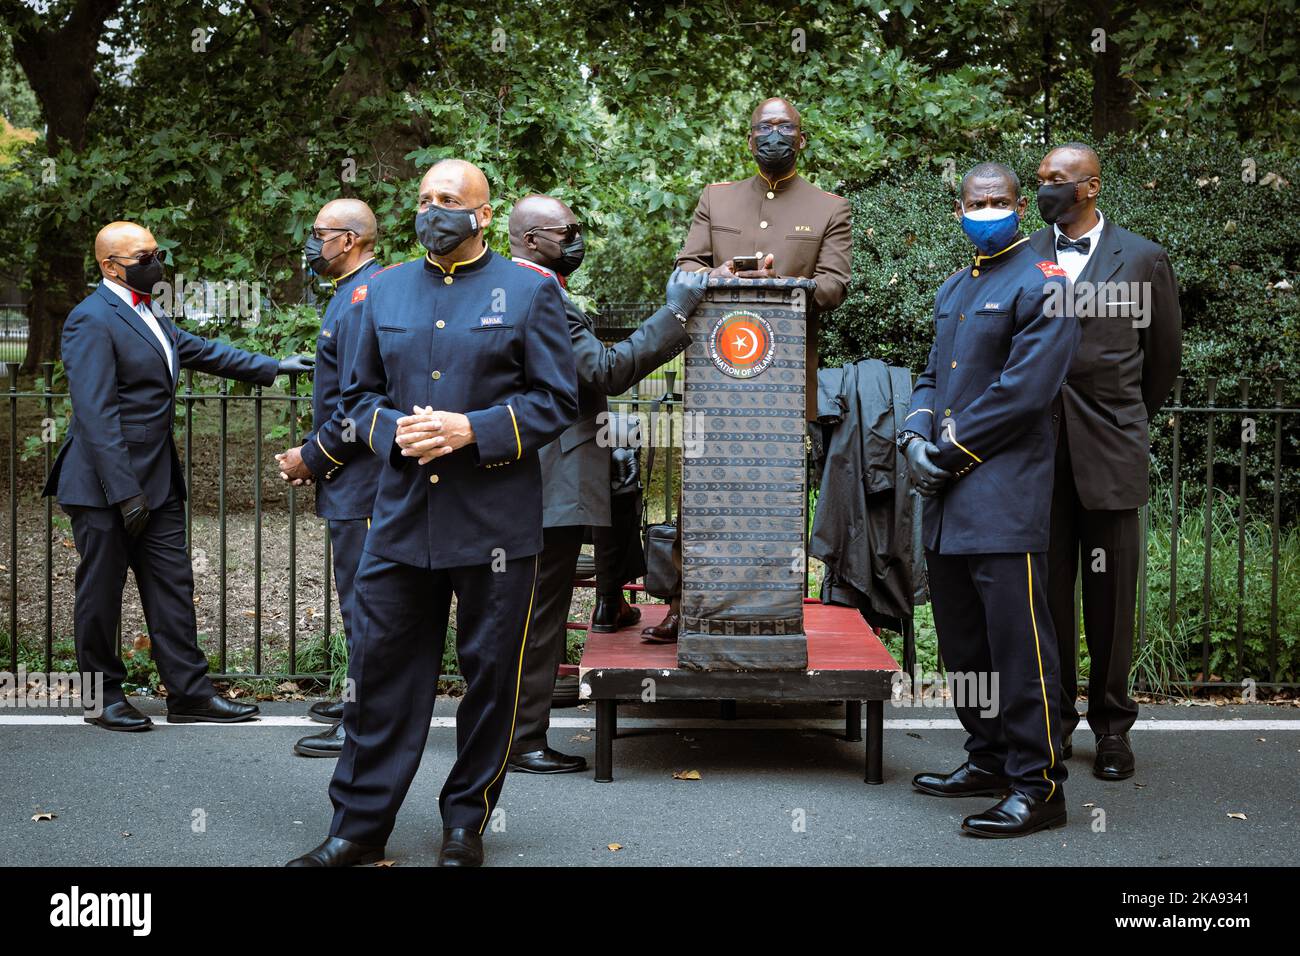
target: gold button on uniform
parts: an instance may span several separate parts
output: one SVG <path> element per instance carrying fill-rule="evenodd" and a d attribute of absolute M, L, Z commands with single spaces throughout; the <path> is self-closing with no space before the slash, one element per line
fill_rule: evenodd
<path fill-rule="evenodd" d="M 960 313 L 962 314 L 959 314 L 959 321 L 964 321 L 965 317 L 964 313 Z"/>
<path fill-rule="evenodd" d="M 440 371 L 435 370 L 431 374 L 432 380 L 436 380 L 440 379 L 441 375 Z"/>
<path fill-rule="evenodd" d="M 945 409 L 945 416 L 951 416 L 952 412 L 951 408 L 947 408 L 949 409 Z"/>
<path fill-rule="evenodd" d="M 438 483 L 439 479 L 439 475 L 435 474 L 432 474 L 429 479 L 432 484 Z"/>
<path fill-rule="evenodd" d="M 760 228 L 764 229 L 768 228 L 768 222 L 766 221 L 761 221 L 759 225 L 760 225 Z"/>
<path fill-rule="evenodd" d="M 448 285 L 453 284 L 453 277 L 449 275 L 444 277 L 443 282 Z"/>
<path fill-rule="evenodd" d="M 954 370 L 956 368 L 958 363 L 954 360 L 951 364 L 951 366 Z"/>
<path fill-rule="evenodd" d="M 436 327 L 440 329 L 445 327 L 445 320 L 438 320 L 436 323 Z"/>
<path fill-rule="evenodd" d="M 979 274 L 979 269 L 973 268 L 971 273 L 973 277 L 978 277 L 980 273 Z"/>
<path fill-rule="evenodd" d="M 770 200 L 775 198 L 775 193 L 772 191 L 768 191 L 766 194 L 766 198 Z"/>

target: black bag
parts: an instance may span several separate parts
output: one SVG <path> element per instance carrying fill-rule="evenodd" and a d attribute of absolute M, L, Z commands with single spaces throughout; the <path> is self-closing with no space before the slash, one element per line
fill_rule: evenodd
<path fill-rule="evenodd" d="M 656 524 L 644 524 L 644 548 L 646 571 L 644 578 L 646 592 L 652 596 L 663 599 L 676 597 L 680 590 L 680 575 L 673 561 L 673 551 L 678 532 L 677 522 L 674 518 L 670 504 L 667 521 Z M 651 485 L 655 455 L 655 445 L 652 439 L 647 457 L 645 487 L 648 491 Z"/>

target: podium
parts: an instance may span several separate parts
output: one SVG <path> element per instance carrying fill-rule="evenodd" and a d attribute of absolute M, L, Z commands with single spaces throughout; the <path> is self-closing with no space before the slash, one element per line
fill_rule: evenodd
<path fill-rule="evenodd" d="M 812 280 L 710 278 L 706 297 L 687 322 L 690 341 L 684 359 L 681 525 L 683 569 L 678 664 L 682 669 L 712 671 L 803 671 L 809 666 L 803 609 L 807 507 L 805 368 L 807 312 L 816 286 Z"/>

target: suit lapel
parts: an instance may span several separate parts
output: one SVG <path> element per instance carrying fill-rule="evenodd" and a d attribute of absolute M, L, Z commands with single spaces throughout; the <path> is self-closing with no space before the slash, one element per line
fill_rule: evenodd
<path fill-rule="evenodd" d="M 134 309 L 112 291 L 101 285 L 99 291 L 102 297 L 115 309 L 117 313 L 156 353 L 166 369 L 168 364 L 168 358 L 164 353 L 162 344 L 157 337 Z"/>
<path fill-rule="evenodd" d="M 1054 228 L 1049 225 L 1034 232 L 1031 236 L 1030 245 L 1043 260 L 1057 261 L 1054 245 Z"/>

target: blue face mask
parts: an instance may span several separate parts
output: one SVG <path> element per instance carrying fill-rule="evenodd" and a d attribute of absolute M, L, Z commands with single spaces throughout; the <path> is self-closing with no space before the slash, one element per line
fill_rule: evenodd
<path fill-rule="evenodd" d="M 991 255 L 1004 249 L 1012 242 L 1019 231 L 1020 223 L 1018 214 L 1012 209 L 981 208 L 966 214 L 963 206 L 962 229 L 982 255 Z"/>

